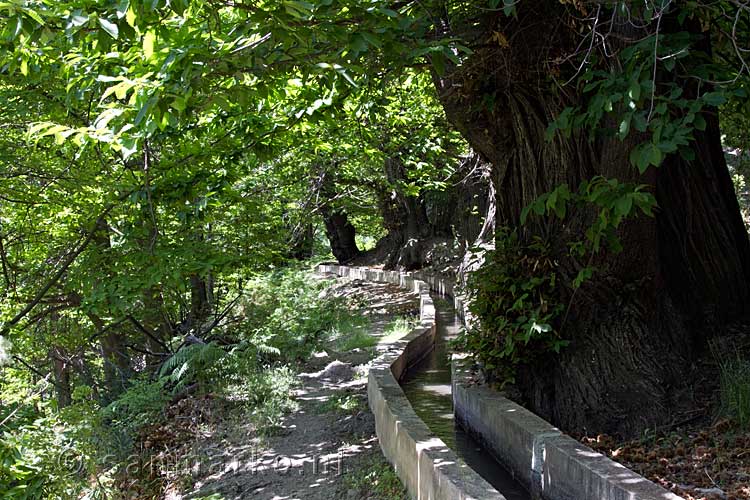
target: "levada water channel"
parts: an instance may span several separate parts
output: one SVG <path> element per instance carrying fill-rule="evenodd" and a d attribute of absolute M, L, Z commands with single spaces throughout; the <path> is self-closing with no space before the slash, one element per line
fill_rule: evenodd
<path fill-rule="evenodd" d="M 498 462 L 455 422 L 452 398 L 451 371 L 450 354 L 448 348 L 448 342 L 455 337 L 463 326 L 451 303 L 440 297 L 433 296 L 436 309 L 437 330 L 435 347 L 429 355 L 408 371 L 401 383 L 403 389 L 415 412 L 426 424 L 434 434 L 444 442 L 462 459 L 509 500 L 530 500 L 530 495 Z"/>

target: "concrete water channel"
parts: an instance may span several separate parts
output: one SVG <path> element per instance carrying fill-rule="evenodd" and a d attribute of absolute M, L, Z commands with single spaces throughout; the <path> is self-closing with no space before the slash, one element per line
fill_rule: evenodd
<path fill-rule="evenodd" d="M 449 303 L 434 300 L 429 290 L 452 293 L 452 284 L 431 276 L 420 277 L 394 271 L 323 264 L 318 269 L 322 273 L 363 280 L 394 284 L 418 293 L 420 298 L 420 324 L 403 338 L 386 343 L 368 371 L 368 401 L 374 417 L 380 448 L 413 498 L 421 500 L 508 500 L 538 498 L 549 500 L 681 500 L 683 499 L 568 436 L 545 420 L 486 386 L 473 383 L 467 366 L 454 358 L 454 366 L 449 362 L 446 343 L 461 328 Z M 454 416 L 477 436 L 490 452 L 485 451 L 456 427 Z M 514 474 L 508 474 L 492 457 L 496 457 Z M 524 491 L 524 486 L 531 488 L 531 496 Z"/>
<path fill-rule="evenodd" d="M 401 382 L 402 388 L 417 415 L 423 420 L 430 430 L 472 468 L 509 500 L 528 500 L 532 497 L 490 454 L 455 422 L 453 409 L 451 375 L 451 363 L 448 342 L 458 334 L 463 326 L 450 301 L 438 296 L 432 295 L 436 311 L 437 329 L 434 349 L 422 360 L 409 370 Z"/>

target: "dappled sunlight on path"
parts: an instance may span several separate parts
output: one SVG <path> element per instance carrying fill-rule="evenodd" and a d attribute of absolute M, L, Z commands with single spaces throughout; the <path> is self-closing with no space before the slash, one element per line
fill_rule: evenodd
<path fill-rule="evenodd" d="M 362 342 L 363 346 L 339 351 L 340 339 L 308 360 L 299 376 L 300 384 L 293 393 L 300 408 L 285 417 L 278 432 L 266 438 L 259 438 L 250 423 L 228 424 L 229 428 L 221 428 L 200 444 L 201 453 L 211 465 L 193 476 L 195 483 L 184 488 L 185 494 L 171 493 L 165 497 L 170 500 L 191 499 L 234 500 L 253 498 L 264 500 L 330 500 L 342 498 L 363 498 L 353 479 L 375 461 L 384 461 L 375 434 L 374 419 L 367 406 L 367 368 L 381 349 L 377 342 L 381 337 L 399 336 L 399 328 L 394 326 L 396 317 L 413 314 L 417 306 L 416 295 L 395 287 L 343 279 L 328 292 L 343 297 L 356 304 L 356 314 L 369 317 L 367 333 L 376 342 Z"/>

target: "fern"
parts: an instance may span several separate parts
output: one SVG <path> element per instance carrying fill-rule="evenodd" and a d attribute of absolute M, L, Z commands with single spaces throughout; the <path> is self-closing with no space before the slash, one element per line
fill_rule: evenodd
<path fill-rule="evenodd" d="M 179 350 L 162 365 L 159 373 L 160 377 L 166 377 L 171 381 L 177 384 L 174 390 L 178 390 L 193 382 L 205 382 L 209 377 L 209 372 L 213 371 L 228 354 L 224 349 L 212 342 L 207 344 L 193 344 L 186 346 Z"/>

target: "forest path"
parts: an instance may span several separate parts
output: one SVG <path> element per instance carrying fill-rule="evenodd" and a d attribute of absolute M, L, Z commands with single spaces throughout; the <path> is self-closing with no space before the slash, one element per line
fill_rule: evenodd
<path fill-rule="evenodd" d="M 370 470 L 384 462 L 375 433 L 374 419 L 367 405 L 367 370 L 370 363 L 384 348 L 381 344 L 341 352 L 327 350 L 316 354 L 306 363 L 295 393 L 298 409 L 285 417 L 280 432 L 265 438 L 258 438 L 248 422 L 224 420 L 210 436 L 200 442 L 201 456 L 210 457 L 208 470 L 197 477 L 188 492 L 166 494 L 168 500 L 189 499 L 236 500 L 250 498 L 264 500 L 327 500 L 353 498 L 374 498 L 361 488 Z M 377 338 L 390 333 L 394 319 L 416 313 L 418 306 L 417 295 L 395 286 L 341 278 L 327 292 L 352 299 L 358 306 L 351 312 L 369 317 L 368 333 Z"/>

